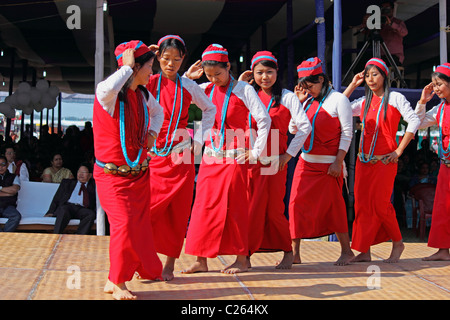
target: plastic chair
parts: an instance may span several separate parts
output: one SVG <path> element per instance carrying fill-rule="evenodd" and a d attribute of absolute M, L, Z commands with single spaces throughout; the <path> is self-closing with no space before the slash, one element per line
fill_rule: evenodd
<path fill-rule="evenodd" d="M 425 240 L 426 223 L 427 219 L 432 217 L 432 213 L 434 201 L 436 186 L 435 184 L 427 183 L 422 183 L 414 186 L 410 189 L 409 194 L 412 198 L 413 226 L 421 240 Z M 417 220 L 416 220 L 419 215 L 419 228 L 417 228 Z"/>

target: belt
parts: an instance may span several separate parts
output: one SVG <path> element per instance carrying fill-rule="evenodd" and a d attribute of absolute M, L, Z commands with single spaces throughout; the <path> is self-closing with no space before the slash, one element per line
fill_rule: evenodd
<path fill-rule="evenodd" d="M 220 159 L 225 157 L 234 159 L 239 155 L 243 154 L 245 151 L 245 149 L 241 148 L 237 149 L 225 150 L 216 151 L 211 148 L 206 146 L 204 152 L 206 155 L 215 157 Z"/>
<path fill-rule="evenodd" d="M 168 155 L 172 153 L 181 153 L 186 149 L 190 148 L 191 147 L 191 143 L 190 138 L 179 143 L 172 148 L 167 154 Z M 156 149 L 158 153 L 165 153 L 164 149 L 162 148 L 158 149 L 158 148 Z"/>
<path fill-rule="evenodd" d="M 441 158 L 441 163 L 445 165 L 446 167 L 450 168 L 450 160 L 443 158 Z"/>
<path fill-rule="evenodd" d="M 258 158 L 258 162 L 259 160 L 262 165 L 268 165 L 272 163 L 273 162 L 278 162 L 279 160 L 279 155 L 274 155 L 272 156 L 263 156 Z"/>
<path fill-rule="evenodd" d="M 385 165 L 389 163 L 389 161 L 387 161 L 387 156 L 385 155 L 376 155 L 372 156 L 370 161 L 368 163 L 375 164 L 379 161 L 381 161 Z M 369 160 L 369 156 L 367 155 L 365 155 L 364 158 L 367 162 Z M 361 153 L 358 153 L 358 156 L 361 160 L 362 155 Z"/>
<path fill-rule="evenodd" d="M 116 175 L 117 174 L 121 176 L 127 176 L 131 174 L 133 176 L 138 176 L 141 171 L 144 172 L 148 169 L 148 161 L 146 158 L 142 163 L 132 168 L 126 164 L 124 165 L 117 166 L 116 164 L 109 162 L 110 163 L 105 163 L 98 160 L 96 160 L 96 164 L 104 170 L 104 173 Z"/>

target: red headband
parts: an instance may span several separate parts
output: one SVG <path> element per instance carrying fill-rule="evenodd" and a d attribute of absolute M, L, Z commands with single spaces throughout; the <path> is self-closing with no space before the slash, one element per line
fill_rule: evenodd
<path fill-rule="evenodd" d="M 316 57 L 312 58 L 310 58 L 302 62 L 297 68 L 298 78 L 302 78 L 305 77 L 319 74 L 323 73 L 322 67 L 322 63 L 320 59 Z"/>
<path fill-rule="evenodd" d="M 443 65 L 439 65 L 435 70 L 435 72 L 441 73 L 449 77 L 450 77 L 450 63 L 444 63 Z"/>
<path fill-rule="evenodd" d="M 229 62 L 227 50 L 220 45 L 216 44 L 210 44 L 205 50 L 202 55 L 202 61 L 210 61 L 225 62 Z"/>
<path fill-rule="evenodd" d="M 270 51 L 258 51 L 253 57 L 251 63 L 251 68 L 253 71 L 254 66 L 260 61 L 267 60 L 274 62 L 278 67 L 277 60 Z"/>
<path fill-rule="evenodd" d="M 386 64 L 382 59 L 378 58 L 372 58 L 367 62 L 365 67 L 367 67 L 369 65 L 374 65 L 380 68 L 385 74 L 387 76 L 389 72 L 389 70 Z"/>
<path fill-rule="evenodd" d="M 150 49 L 141 41 L 137 40 L 133 40 L 131 41 L 122 43 L 116 47 L 115 52 L 116 59 L 119 67 L 123 65 L 122 56 L 124 51 L 128 49 L 135 49 L 134 56 L 136 58 L 150 51 Z"/>

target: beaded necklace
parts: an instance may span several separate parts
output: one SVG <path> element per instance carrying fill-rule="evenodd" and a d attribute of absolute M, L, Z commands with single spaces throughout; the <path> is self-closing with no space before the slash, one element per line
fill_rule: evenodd
<path fill-rule="evenodd" d="M 363 153 L 364 141 L 365 122 L 367 114 L 367 113 L 364 115 L 362 123 L 362 128 L 361 133 L 360 144 L 359 149 L 360 147 L 360 153 L 359 158 L 362 163 L 368 163 L 372 160 L 374 152 L 378 134 L 378 127 L 379 119 L 382 107 L 385 98 L 383 95 L 383 99 L 382 99 L 378 108 L 377 116 L 376 121 L 375 133 L 372 138 L 371 144 L 369 150 L 369 155 L 367 159 L 366 158 L 364 152 Z"/>
<path fill-rule="evenodd" d="M 249 129 L 250 141 L 252 148 L 254 143 L 252 134 L 251 129 L 252 129 L 251 122 L 251 114 L 249 111 Z M 274 98 L 273 95 L 267 107 L 267 111 L 268 113 L 273 105 L 274 101 Z"/>
<path fill-rule="evenodd" d="M 330 87 L 327 92 L 322 99 L 313 117 L 313 120 L 311 124 L 312 126 L 312 130 L 310 136 L 310 144 L 308 150 L 305 150 L 303 146 L 302 148 L 302 152 L 307 154 L 308 153 L 312 150 L 313 146 L 314 138 L 315 124 L 316 118 L 321 108 L 323 103 L 332 89 Z M 309 103 L 305 110 L 305 114 L 308 111 L 311 106 L 313 102 L 314 98 L 312 98 Z"/>
<path fill-rule="evenodd" d="M 439 151 L 442 156 L 446 159 L 449 159 L 450 155 L 450 143 L 449 145 L 445 150 L 443 144 L 443 139 L 442 126 L 444 115 L 445 101 L 442 101 L 439 110 Z"/>
<path fill-rule="evenodd" d="M 137 166 L 139 162 L 142 153 L 143 147 L 141 147 L 138 153 L 137 158 L 133 161 L 130 160 L 128 156 L 126 148 L 125 125 L 125 114 L 124 109 L 125 109 L 123 101 L 120 101 L 120 110 L 119 108 L 120 115 L 119 119 L 120 139 L 122 151 L 122 152 L 127 164 L 132 168 Z M 145 115 L 145 120 L 144 124 L 145 128 L 148 128 L 149 120 L 148 110 L 147 107 L 143 101 L 143 107 Z"/>
<path fill-rule="evenodd" d="M 227 89 L 225 98 L 223 104 L 221 114 L 221 124 L 219 132 L 220 139 L 219 143 L 219 147 L 217 149 L 214 145 L 212 135 L 212 128 L 210 132 L 211 145 L 214 150 L 214 151 L 219 152 L 222 148 L 224 141 L 224 137 L 225 125 L 224 125 L 227 113 L 227 110 L 231 94 L 233 87 L 233 82 L 234 78 L 230 75 L 230 81 Z M 212 101 L 215 87 L 215 84 L 212 88 L 211 92 L 209 97 L 212 103 Z"/>
<path fill-rule="evenodd" d="M 156 155 L 161 156 L 167 156 L 171 151 L 181 115 L 183 103 L 183 88 L 180 76 L 177 74 L 175 91 L 174 100 L 172 108 L 172 111 L 168 128 L 168 131 L 166 135 L 166 139 L 164 147 L 158 151 L 156 147 L 157 146 L 153 146 L 153 151 Z M 170 134 L 169 130 L 170 130 L 172 124 L 175 111 L 177 97 L 178 89 L 178 83 L 180 86 L 180 92 L 181 90 L 180 99 L 180 105 L 178 117 L 175 127 L 173 131 L 170 145 L 168 147 L 168 138 Z M 156 100 L 160 103 L 160 91 L 162 74 L 161 72 L 158 80 L 157 91 L 157 95 Z"/>

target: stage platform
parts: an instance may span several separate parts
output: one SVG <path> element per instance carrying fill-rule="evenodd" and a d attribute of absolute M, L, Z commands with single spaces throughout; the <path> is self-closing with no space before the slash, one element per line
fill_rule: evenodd
<path fill-rule="evenodd" d="M 302 264 L 293 266 L 291 270 L 276 270 L 274 266 L 277 260 L 281 259 L 283 253 L 256 253 L 251 260 L 253 268 L 249 272 L 233 275 L 221 274 L 220 270 L 233 261 L 234 256 L 222 256 L 215 259 L 208 259 L 210 272 L 186 275 L 180 274 L 181 270 L 191 265 L 195 257 L 182 254 L 176 265 L 175 279 L 169 282 L 132 280 L 128 284 L 129 289 L 141 300 L 230 300 L 234 301 L 265 300 L 335 299 L 348 300 L 450 300 L 450 262 L 425 262 L 420 259 L 435 252 L 424 243 L 407 243 L 401 261 L 396 264 L 388 264 L 381 261 L 390 254 L 391 243 L 383 243 L 372 248 L 373 261 L 338 267 L 332 263 L 339 257 L 340 248 L 338 242 L 314 241 L 302 241 Z M 111 295 L 103 293 L 103 287 L 107 279 L 109 264 L 108 254 L 109 236 L 82 236 L 69 234 L 59 235 L 39 233 L 0 233 L 0 300 L 112 300 Z"/>

